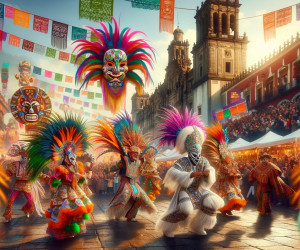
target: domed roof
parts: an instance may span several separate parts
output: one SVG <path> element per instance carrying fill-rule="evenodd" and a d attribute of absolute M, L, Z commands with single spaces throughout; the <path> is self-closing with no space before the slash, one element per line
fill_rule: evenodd
<path fill-rule="evenodd" d="M 178 25 L 177 27 L 174 31 L 173 34 L 178 33 L 182 33 L 183 34 L 184 33 L 179 27 Z"/>

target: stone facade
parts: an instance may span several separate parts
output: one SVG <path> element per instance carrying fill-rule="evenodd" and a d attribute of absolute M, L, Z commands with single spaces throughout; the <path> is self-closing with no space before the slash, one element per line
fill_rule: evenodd
<path fill-rule="evenodd" d="M 207 0 L 197 11 L 195 18 L 196 20 L 196 43 L 192 49 L 194 70 L 193 81 L 193 109 L 196 111 L 201 111 L 202 118 L 205 123 L 212 123 L 212 111 L 220 109 L 225 103 L 221 96 L 221 89 L 226 83 L 232 79 L 246 68 L 246 56 L 248 39 L 245 34 L 241 37 L 239 34 L 239 9 L 241 5 L 238 0 Z"/>
<path fill-rule="evenodd" d="M 171 42 L 168 48 L 169 58 L 168 64 L 166 68 L 166 75 L 163 83 L 158 85 L 154 92 L 151 96 L 144 94 L 139 97 L 136 93 L 132 98 L 132 117 L 141 128 L 151 136 L 156 136 L 155 128 L 157 124 L 160 108 L 171 105 L 181 109 L 186 106 L 192 108 L 193 97 L 192 94 L 193 74 L 191 68 L 191 61 L 189 58 L 189 42 L 183 40 L 183 31 L 178 28 L 173 31 L 174 38 Z M 138 104 L 142 101 L 147 104 L 142 107 Z"/>
<path fill-rule="evenodd" d="M 223 98 L 222 100 L 221 88 L 246 68 L 246 56 L 248 39 L 245 34 L 239 37 L 239 9 L 241 5 L 238 0 L 206 0 L 201 7 L 197 9 L 195 17 L 196 23 L 196 44 L 192 47 L 193 61 L 193 69 L 191 69 L 191 62 L 189 58 L 189 42 L 183 40 L 183 31 L 178 28 L 173 31 L 174 38 L 168 47 L 169 59 L 164 82 L 158 86 L 153 94 L 149 98 L 149 103 L 140 110 L 137 106 L 137 96 L 133 97 L 132 115 L 137 123 L 141 127 L 152 136 L 156 136 L 155 127 L 158 122 L 159 108 L 171 105 L 181 110 L 186 107 L 191 108 L 196 112 L 202 116 L 202 120 L 206 123 L 212 122 L 212 111 L 220 109 L 227 101 Z"/>

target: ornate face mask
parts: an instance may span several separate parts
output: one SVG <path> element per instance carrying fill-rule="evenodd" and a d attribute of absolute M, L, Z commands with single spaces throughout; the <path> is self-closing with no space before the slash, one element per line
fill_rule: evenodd
<path fill-rule="evenodd" d="M 203 142 L 201 134 L 195 126 L 193 126 L 194 130 L 192 134 L 188 135 L 185 142 L 186 151 L 188 152 L 189 157 L 194 164 L 197 164 L 201 157 L 202 145 Z"/>
<path fill-rule="evenodd" d="M 69 164 L 74 165 L 72 166 L 76 166 L 76 155 L 73 148 L 69 146 L 65 149 L 65 161 Z"/>
<path fill-rule="evenodd" d="M 35 87 L 27 86 L 28 87 L 23 87 L 16 91 L 11 100 L 10 108 L 13 115 L 17 121 L 24 124 L 31 123 L 39 121 L 46 116 L 50 116 L 51 112 L 51 101 L 47 94 L 41 89 Z"/>
<path fill-rule="evenodd" d="M 119 49 L 108 49 L 104 55 L 103 62 L 103 67 L 104 77 L 107 83 L 107 85 L 109 89 L 114 95 L 118 96 L 122 92 L 124 85 L 124 79 L 126 76 L 127 71 L 128 73 L 127 60 L 127 56 L 125 52 Z"/>

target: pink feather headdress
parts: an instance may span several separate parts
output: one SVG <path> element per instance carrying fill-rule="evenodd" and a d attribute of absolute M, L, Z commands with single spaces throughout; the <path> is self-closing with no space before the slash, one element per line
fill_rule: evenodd
<path fill-rule="evenodd" d="M 88 81 L 95 81 L 99 80 L 102 90 L 104 106 L 113 113 L 118 112 L 125 103 L 126 89 L 127 83 L 131 83 L 135 85 L 138 94 L 141 96 L 144 86 L 153 81 L 152 80 L 148 68 L 149 65 L 153 70 L 154 54 L 154 50 L 145 39 L 133 39 L 138 34 L 146 35 L 140 31 L 131 31 L 131 28 L 127 27 L 122 30 L 120 30 L 119 25 L 113 17 L 114 29 L 111 23 L 109 23 L 107 28 L 104 23 L 100 22 L 102 29 L 95 29 L 91 27 L 88 27 L 95 35 L 99 41 L 92 42 L 82 39 L 76 40 L 77 45 L 74 51 L 78 50 L 75 64 L 81 56 L 88 56 L 79 66 L 76 73 L 76 83 L 80 83 L 82 88 L 83 86 L 87 86 Z M 119 49 L 125 52 L 127 56 L 127 61 L 128 71 L 124 80 L 124 88 L 120 95 L 115 95 L 110 92 L 104 78 L 103 66 L 103 59 L 105 52 L 110 49 Z M 144 79 L 139 76 L 142 75 Z"/>

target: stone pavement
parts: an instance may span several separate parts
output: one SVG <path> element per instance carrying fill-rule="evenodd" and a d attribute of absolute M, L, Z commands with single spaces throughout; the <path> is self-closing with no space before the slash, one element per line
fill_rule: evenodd
<path fill-rule="evenodd" d="M 87 224 L 87 233 L 72 239 L 62 240 L 57 240 L 52 238 L 45 234 L 47 223 L 47 219 L 33 216 L 27 220 L 21 210 L 22 201 L 14 206 L 13 219 L 10 223 L 0 223 L 0 249 L 114 249 L 186 249 L 219 249 L 223 248 L 240 249 L 275 249 L 279 250 L 290 249 L 300 249 L 300 234 L 297 228 L 297 211 L 290 209 L 286 209 L 279 207 L 275 207 L 271 216 L 267 217 L 260 217 L 256 211 L 254 204 L 249 204 L 244 208 L 243 212 L 236 212 L 234 216 L 228 217 L 218 214 L 218 222 L 215 228 L 209 231 L 207 236 L 198 236 L 183 228 L 178 231 L 174 239 L 170 239 L 163 236 L 161 232 L 155 230 L 155 223 L 157 219 L 168 206 L 168 197 L 160 197 L 156 202 L 159 213 L 151 216 L 146 214 L 139 213 L 137 217 L 138 222 L 128 222 L 124 220 L 118 221 L 109 221 L 103 213 L 107 207 L 111 197 L 105 196 L 96 196 L 91 198 L 95 204 L 94 212 L 91 216 L 91 220 Z M 46 200 L 43 205 L 47 207 Z"/>

